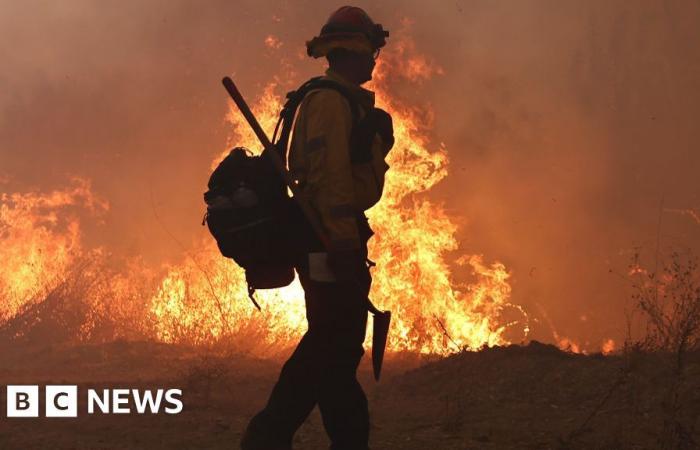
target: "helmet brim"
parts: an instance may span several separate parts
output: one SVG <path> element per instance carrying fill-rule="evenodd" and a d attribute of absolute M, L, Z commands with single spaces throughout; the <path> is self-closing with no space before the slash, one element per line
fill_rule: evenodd
<path fill-rule="evenodd" d="M 330 33 L 315 37 L 306 43 L 307 49 L 307 54 L 312 57 L 317 58 L 327 56 L 332 50 L 339 49 L 343 49 L 359 53 L 373 54 L 375 49 L 371 42 L 364 33 L 352 32 L 339 32 L 335 33 Z"/>

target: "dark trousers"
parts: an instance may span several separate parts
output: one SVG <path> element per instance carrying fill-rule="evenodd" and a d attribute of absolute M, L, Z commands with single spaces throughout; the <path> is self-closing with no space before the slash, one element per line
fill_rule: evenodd
<path fill-rule="evenodd" d="M 265 408 L 252 419 L 242 440 L 242 450 L 267 450 L 290 449 L 293 436 L 315 406 L 319 405 L 324 427 L 330 438 L 332 450 L 368 450 L 369 423 L 367 399 L 356 377 L 356 371 L 362 356 L 368 314 L 366 301 L 371 281 L 368 270 L 363 270 L 359 281 L 329 283 L 310 280 L 305 270 L 300 269 L 300 278 L 305 294 L 308 329 L 290 358 L 284 365 Z"/>

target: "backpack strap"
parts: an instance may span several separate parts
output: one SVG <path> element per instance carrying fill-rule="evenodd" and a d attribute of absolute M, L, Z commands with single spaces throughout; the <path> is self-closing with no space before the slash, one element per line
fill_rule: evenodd
<path fill-rule="evenodd" d="M 312 78 L 300 86 L 297 90 L 291 91 L 286 95 L 287 100 L 282 110 L 273 135 L 273 142 L 281 158 L 286 162 L 286 158 L 289 139 L 296 112 L 303 99 L 310 91 L 318 89 L 331 89 L 340 93 L 349 103 L 353 120 L 353 125 L 358 122 L 359 116 L 359 107 L 357 102 L 347 88 L 332 80 L 324 79 L 321 76 Z"/>

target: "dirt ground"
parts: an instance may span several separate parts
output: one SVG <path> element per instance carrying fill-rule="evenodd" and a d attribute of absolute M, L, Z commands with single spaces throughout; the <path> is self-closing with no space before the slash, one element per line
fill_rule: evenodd
<path fill-rule="evenodd" d="M 488 349 L 429 362 L 410 356 L 389 356 L 383 378 L 378 384 L 372 379 L 368 358 L 364 359 L 359 373 L 370 402 L 372 427 L 371 444 L 373 450 L 530 449 L 625 449 L 668 448 L 668 430 L 676 430 L 673 448 L 696 448 L 700 438 L 697 428 L 700 411 L 700 359 L 694 354 L 680 379 L 672 370 L 673 360 L 667 356 L 630 353 L 624 356 L 574 355 L 534 342 L 528 345 Z M 283 361 L 258 359 L 239 353 L 224 353 L 155 343 L 119 341 L 100 345 L 3 345 L 0 363 L 0 449 L 236 449 L 247 419 L 263 405 Z M 85 391 L 89 388 L 183 388 L 184 411 L 179 414 L 87 415 Z M 79 418 L 5 418 L 6 384 L 79 384 Z M 294 449 L 308 450 L 325 449 L 329 445 L 316 409 L 297 435 Z"/>

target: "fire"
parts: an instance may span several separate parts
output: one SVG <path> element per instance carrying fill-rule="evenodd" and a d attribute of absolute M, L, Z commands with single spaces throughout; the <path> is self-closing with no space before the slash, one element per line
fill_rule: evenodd
<path fill-rule="evenodd" d="M 615 341 L 612 339 L 606 339 L 603 343 L 602 348 L 601 350 L 604 355 L 608 355 L 613 353 L 615 351 L 616 347 Z"/>
<path fill-rule="evenodd" d="M 576 354 L 581 354 L 588 355 L 589 351 L 585 350 L 583 346 L 577 342 L 567 337 L 558 335 L 558 333 L 554 332 L 554 337 L 560 350 Z M 614 340 L 610 338 L 606 338 L 602 343 L 600 347 L 600 352 L 604 355 L 610 355 L 614 353 L 616 349 L 616 344 Z"/>
<path fill-rule="evenodd" d="M 557 344 L 560 349 L 564 351 L 570 352 L 576 354 L 587 353 L 581 350 L 581 346 L 576 342 L 567 337 L 562 337 L 554 336 L 557 340 Z"/>
<path fill-rule="evenodd" d="M 119 269 L 107 264 L 109 253 L 103 249 L 83 249 L 78 210 L 98 218 L 110 205 L 93 195 L 88 182 L 77 178 L 68 189 L 48 193 L 2 194 L 0 210 L 0 235 L 3 241 L 0 253 L 6 268 L 0 276 L 0 325 L 8 322 L 28 305 L 42 300 L 52 288 L 69 279 L 82 280 L 68 285 L 64 297 L 80 297 L 74 309 L 85 311 L 77 339 L 93 339 L 135 335 L 167 342 L 201 345 L 222 342 L 236 343 L 258 354 L 270 354 L 294 344 L 306 328 L 303 292 L 298 280 L 283 289 L 255 293 L 263 312 L 254 308 L 248 298 L 243 271 L 221 255 L 208 235 L 196 252 L 185 254 L 182 261 L 160 270 L 148 267 L 138 260 L 124 261 Z M 371 298 L 381 308 L 393 311 L 388 350 L 444 354 L 454 351 L 508 343 L 505 333 L 519 322 L 505 322 L 501 314 L 509 307 L 527 317 L 520 308 L 510 303 L 510 272 L 500 262 L 488 262 L 482 255 L 465 255 L 450 263 L 447 253 L 460 250 L 455 235 L 458 228 L 442 207 L 426 198 L 426 193 L 448 175 L 448 152 L 443 144 L 430 144 L 430 108 L 420 108 L 393 95 L 388 87 L 397 76 L 410 83 L 423 82 L 442 70 L 422 55 L 411 56 L 416 47 L 409 41 L 402 41 L 383 54 L 371 89 L 376 90 L 378 105 L 392 114 L 397 141 L 388 158 L 391 168 L 387 175 L 384 198 L 367 213 L 376 235 L 370 242 L 370 257 L 375 260 Z M 273 131 L 283 100 L 277 93 L 281 87 L 273 78 L 252 108 L 267 133 Z M 228 147 L 243 145 L 253 150 L 261 149 L 254 135 L 237 111 L 232 109 L 227 117 L 233 127 Z M 214 167 L 227 151 L 211 162 Z M 407 72 L 393 70 L 408 66 Z M 77 264 L 87 259 L 91 265 Z M 529 332 L 526 323 L 521 332 Z"/>
<path fill-rule="evenodd" d="M 509 324 L 500 323 L 500 313 L 510 305 L 509 273 L 503 264 L 496 262 L 487 265 L 481 255 L 466 255 L 457 262 L 471 269 L 472 282 L 456 290 L 453 274 L 445 256 L 447 252 L 457 250 L 456 226 L 441 207 L 421 196 L 447 175 L 447 150 L 441 145 L 431 150 L 423 125 L 426 113 L 393 98 L 386 88 L 386 80 L 394 75 L 389 64 L 380 64 L 377 68 L 374 85 L 379 105 L 393 115 L 396 143 L 388 158 L 391 169 L 387 175 L 384 198 L 367 213 L 376 236 L 370 242 L 370 257 L 378 264 L 373 270 L 372 299 L 379 307 L 393 311 L 393 321 L 388 346 L 390 350 L 429 353 L 445 353 L 459 349 L 472 349 L 506 343 L 504 332 Z M 155 317 L 158 337 L 166 341 L 208 342 L 229 335 L 253 334 L 258 344 L 282 346 L 293 344 L 305 330 L 303 292 L 297 280 L 289 287 L 276 291 L 261 291 L 257 293 L 263 312 L 257 312 L 247 300 L 243 273 L 234 263 L 221 257 L 213 244 L 207 242 L 208 251 L 197 259 L 191 258 L 180 266 L 172 268 L 154 297 L 151 310 Z M 253 110 L 262 126 L 269 133 L 273 129 L 282 105 L 282 98 L 275 95 L 276 82 L 267 85 Z M 257 139 L 238 112 L 232 107 L 227 117 L 233 127 L 231 143 L 260 150 Z M 409 79 L 426 79 L 439 71 L 421 55 L 407 61 Z M 406 58 L 412 46 L 409 42 L 397 46 L 397 53 L 389 58 Z M 212 165 L 217 164 L 226 151 Z"/>
<path fill-rule="evenodd" d="M 0 323 L 17 313 L 20 309 L 32 301 L 39 300 L 52 288 L 57 285 L 82 253 L 80 238 L 80 222 L 78 212 L 83 209 L 93 216 L 99 215 L 108 209 L 108 203 L 94 196 L 91 191 L 89 182 L 75 177 L 70 188 L 43 194 L 37 192 L 21 193 L 0 193 L 0 234 L 3 244 L 0 248 L 0 258 L 3 262 L 3 270 L 0 276 Z"/>

